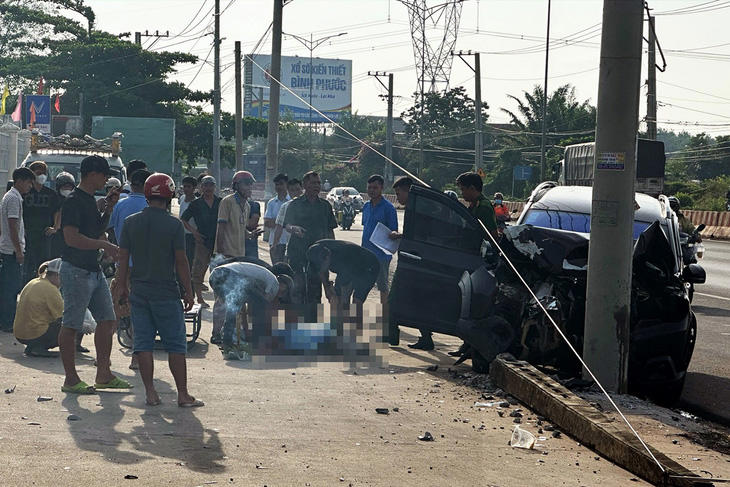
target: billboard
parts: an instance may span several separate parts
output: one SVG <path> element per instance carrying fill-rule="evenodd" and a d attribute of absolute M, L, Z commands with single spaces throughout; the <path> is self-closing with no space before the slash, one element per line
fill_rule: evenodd
<path fill-rule="evenodd" d="M 310 110 L 308 104 L 311 94 L 311 104 L 333 120 L 338 121 L 342 114 L 351 112 L 352 88 L 352 60 L 313 58 L 291 56 L 282 56 L 281 71 L 281 82 L 305 101 L 300 100 L 283 87 L 280 91 L 280 117 L 291 117 L 294 121 L 310 122 Z M 245 57 L 245 84 L 244 107 L 246 115 L 268 119 L 269 98 L 271 55 L 251 55 Z M 311 109 L 311 121 L 316 123 L 327 122 L 326 118 Z"/>
<path fill-rule="evenodd" d="M 152 171 L 163 172 L 169 175 L 173 175 L 174 169 L 175 137 L 175 119 L 155 118 L 93 116 L 91 136 L 95 138 L 104 138 L 109 137 L 116 132 L 121 132 L 123 136 L 121 157 L 125 163 L 135 159 L 142 159 Z"/>
<path fill-rule="evenodd" d="M 25 95 L 24 100 L 26 107 L 26 129 L 38 129 L 42 134 L 51 135 L 51 103 L 50 96 L 42 95 Z"/>

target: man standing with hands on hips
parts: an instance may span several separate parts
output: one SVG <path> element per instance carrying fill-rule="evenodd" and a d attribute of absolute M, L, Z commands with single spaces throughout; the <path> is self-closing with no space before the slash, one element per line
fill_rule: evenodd
<path fill-rule="evenodd" d="M 110 356 L 116 320 L 110 289 L 99 265 L 99 249 L 103 250 L 115 260 L 118 256 L 118 247 L 107 241 L 105 233 L 111 213 L 119 198 L 119 189 L 113 189 L 107 195 L 104 213 L 98 211 L 94 196 L 95 192 L 104 188 L 111 171 L 107 160 L 96 154 L 83 159 L 80 166 L 81 181 L 79 185 L 63 203 L 61 225 L 66 246 L 63 250 L 60 279 L 64 302 L 62 325 L 59 335 L 59 346 L 65 373 L 65 380 L 62 388 L 63 392 L 79 394 L 93 394 L 98 389 L 129 389 L 133 385 L 113 375 L 110 369 Z M 76 334 L 81 330 L 87 307 L 98 324 L 94 336 L 97 355 L 96 385 L 92 388 L 78 377 L 75 365 Z"/>

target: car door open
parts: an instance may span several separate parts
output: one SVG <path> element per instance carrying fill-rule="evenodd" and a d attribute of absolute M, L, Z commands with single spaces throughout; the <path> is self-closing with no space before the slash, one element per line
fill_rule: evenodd
<path fill-rule="evenodd" d="M 435 190 L 418 186 L 412 186 L 405 214 L 403 237 L 398 250 L 398 262 L 391 292 L 391 304 L 390 315 L 395 324 L 422 328 L 441 333 L 453 334 L 461 312 L 461 295 L 458 283 L 465 271 L 472 272 L 484 264 L 481 254 L 482 242 L 486 236 L 483 229 L 462 204 Z"/>

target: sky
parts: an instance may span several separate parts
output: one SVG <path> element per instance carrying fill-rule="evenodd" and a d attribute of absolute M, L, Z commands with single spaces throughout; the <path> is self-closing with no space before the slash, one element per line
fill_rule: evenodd
<path fill-rule="evenodd" d="M 730 0 L 649 0 L 649 6 L 656 15 L 656 33 L 667 62 L 666 72 L 656 72 L 659 128 L 717 135 L 730 133 L 730 38 L 727 31 L 730 20 Z M 333 34 L 346 33 L 319 46 L 314 56 L 353 60 L 352 110 L 362 115 L 386 115 L 386 103 L 378 96 L 386 92 L 367 71 L 393 71 L 396 116 L 412 105 L 417 78 L 407 10 L 399 0 L 293 0 L 284 7 L 282 31 L 309 38 L 312 33 L 315 39 Z M 507 95 L 519 96 L 543 83 L 548 0 L 464 0 L 455 50 L 481 51 L 482 98 L 488 104 L 489 122 L 500 123 L 509 121 L 502 108 L 514 110 L 517 105 Z M 154 50 L 180 50 L 206 59 L 212 45 L 212 31 L 211 0 L 85 0 L 96 11 L 98 28 L 115 33 L 152 30 L 170 31 L 170 38 L 143 38 L 143 47 Z M 552 0 L 548 92 L 568 82 L 574 86 L 577 100 L 595 103 L 597 99 L 603 0 Z M 251 52 L 268 28 L 273 16 L 273 0 L 221 0 L 222 72 L 223 110 L 234 111 L 234 41 L 241 41 L 244 53 Z M 174 78 L 202 91 L 213 89 L 212 53 L 208 63 L 181 66 Z M 464 86 L 473 97 L 475 80 L 471 70 L 458 58 L 453 61 L 450 86 Z M 310 52 L 292 37 L 284 36 L 282 54 L 308 56 Z M 264 38 L 257 53 L 270 54 L 271 35 Z M 646 114 L 646 86 L 641 87 L 640 118 Z M 436 26 L 427 30 L 427 37 L 437 44 L 441 31 Z M 439 5 L 444 0 L 426 0 L 428 6 Z M 644 53 L 642 84 L 646 79 L 646 57 Z M 187 30 L 186 37 L 175 36 Z"/>

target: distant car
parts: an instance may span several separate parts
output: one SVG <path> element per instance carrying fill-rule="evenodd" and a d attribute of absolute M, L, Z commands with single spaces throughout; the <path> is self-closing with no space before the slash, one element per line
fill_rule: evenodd
<path fill-rule="evenodd" d="M 364 205 L 364 201 L 358 190 L 352 187 L 333 187 L 329 192 L 326 197 L 327 200 L 337 212 L 339 208 L 339 202 L 341 195 L 342 197 L 343 190 L 348 190 L 349 195 L 353 198 L 354 207 L 356 211 L 361 211 Z"/>

